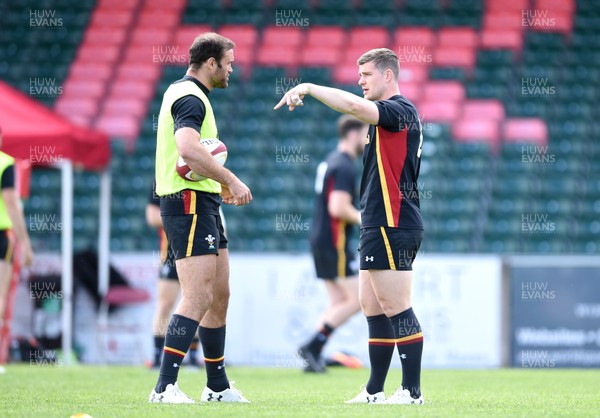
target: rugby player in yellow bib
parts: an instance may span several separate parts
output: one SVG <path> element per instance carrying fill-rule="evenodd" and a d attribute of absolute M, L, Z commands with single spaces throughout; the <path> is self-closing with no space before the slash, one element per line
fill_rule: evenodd
<path fill-rule="evenodd" d="M 158 120 L 156 159 L 156 192 L 160 199 L 161 217 L 170 248 L 174 255 L 181 288 L 181 300 L 170 320 L 166 335 L 162 362 L 158 381 L 149 398 L 149 402 L 176 403 L 194 403 L 191 399 L 180 390 L 177 384 L 178 371 L 198 328 L 206 364 L 207 382 L 201 396 L 201 401 L 248 402 L 230 383 L 225 372 L 224 358 L 226 317 L 229 299 L 229 263 L 227 243 L 219 210 L 221 202 L 238 206 L 248 204 L 252 199 L 251 190 L 230 171 L 219 164 L 199 142 L 200 138 L 218 138 L 217 125 L 208 95 L 215 88 L 226 88 L 234 59 L 232 41 L 215 33 L 205 33 L 196 38 L 190 48 L 189 67 L 184 77 L 170 85 L 164 94 Z M 183 179 L 176 171 L 176 162 L 180 155 L 194 172 L 208 178 L 197 182 Z"/>

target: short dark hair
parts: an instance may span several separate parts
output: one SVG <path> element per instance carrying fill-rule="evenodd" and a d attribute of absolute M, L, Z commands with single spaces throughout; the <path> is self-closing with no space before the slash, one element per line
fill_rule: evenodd
<path fill-rule="evenodd" d="M 197 36 L 194 40 L 190 48 L 189 55 L 189 65 L 194 70 L 198 69 L 202 64 L 212 57 L 219 63 L 224 56 L 225 52 L 235 47 L 235 43 L 229 39 L 213 32 L 209 32 Z"/>
<path fill-rule="evenodd" d="M 376 68 L 382 72 L 389 68 L 392 70 L 395 80 L 398 80 L 400 67 L 398 57 L 395 52 L 387 48 L 379 48 L 370 50 L 365 53 L 358 59 L 357 64 L 360 65 L 373 61 Z"/>
<path fill-rule="evenodd" d="M 348 133 L 354 130 L 359 130 L 363 128 L 366 124 L 366 123 L 362 121 L 351 115 L 345 114 L 338 118 L 337 124 L 338 128 L 338 133 L 340 140 L 346 137 Z"/>

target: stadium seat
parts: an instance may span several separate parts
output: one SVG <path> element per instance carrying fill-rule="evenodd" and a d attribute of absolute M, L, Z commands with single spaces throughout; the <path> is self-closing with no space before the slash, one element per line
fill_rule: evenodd
<path fill-rule="evenodd" d="M 123 25 L 123 27 L 98 27 L 98 29 L 88 29 L 85 34 L 84 39 L 84 44 L 91 45 L 121 45 L 124 43 L 126 34 L 126 29 Z"/>
<path fill-rule="evenodd" d="M 105 88 L 104 83 L 100 80 L 91 80 L 83 81 L 85 80 L 78 81 L 80 80 L 68 80 L 65 84 L 63 92 L 63 95 L 67 95 L 71 97 L 86 97 L 90 99 L 97 99 L 103 95 L 105 90 L 103 89 Z"/>
<path fill-rule="evenodd" d="M 563 12 L 571 14 L 575 12 L 576 8 L 576 0 L 533 0 L 534 8 L 538 10 L 545 10 Z"/>
<path fill-rule="evenodd" d="M 328 46 L 321 47 L 315 46 L 302 48 L 300 64 L 304 66 L 330 66 L 332 67 L 339 63 L 340 59 L 340 48 Z"/>
<path fill-rule="evenodd" d="M 423 97 L 419 102 L 418 108 L 419 114 L 423 121 L 430 122 L 454 122 L 460 115 L 460 103 L 453 101 L 443 101 L 437 100 L 427 101 L 427 97 Z"/>
<path fill-rule="evenodd" d="M 463 107 L 462 115 L 465 120 L 472 120 L 479 119 L 499 121 L 503 120 L 505 116 L 504 107 L 502 103 L 498 100 L 468 100 L 464 102 Z"/>
<path fill-rule="evenodd" d="M 472 49 L 478 46 L 478 38 L 474 28 L 464 27 L 454 27 L 452 28 L 441 28 L 438 32 L 438 47 L 458 47 Z"/>
<path fill-rule="evenodd" d="M 359 78 L 358 73 L 358 66 L 354 63 L 338 65 L 334 68 L 333 78 L 336 83 L 343 84 L 354 84 L 358 83 Z"/>
<path fill-rule="evenodd" d="M 188 52 L 192 43 L 198 34 L 206 32 L 210 32 L 214 29 L 209 25 L 187 25 L 178 27 L 175 37 L 175 45 L 180 47 L 180 50 Z"/>
<path fill-rule="evenodd" d="M 483 30 L 497 30 L 518 32 L 523 30 L 522 11 L 527 9 L 519 9 L 511 11 L 505 10 L 494 12 L 489 12 L 485 14 L 483 22 Z"/>
<path fill-rule="evenodd" d="M 521 30 L 499 29 L 491 29 L 485 29 L 481 34 L 481 38 L 480 45 L 482 49 L 498 49 L 503 48 L 512 50 L 516 52 L 520 52 L 523 45 L 523 38 Z"/>
<path fill-rule="evenodd" d="M 464 86 L 455 81 L 430 81 L 424 85 L 423 99 L 429 101 L 436 101 L 459 102 L 463 101 L 465 98 L 465 93 Z"/>
<path fill-rule="evenodd" d="M 500 134 L 499 124 L 498 121 L 490 119 L 478 119 L 464 118 L 466 119 L 457 120 L 453 126 L 453 136 L 456 141 L 464 142 L 481 141 L 489 143 L 492 149 L 498 149 Z"/>
<path fill-rule="evenodd" d="M 149 60 L 149 64 L 124 64 L 120 66 L 116 76 L 124 80 L 140 80 L 150 82 L 156 81 L 160 74 L 160 69 L 157 65 L 152 65 Z"/>
<path fill-rule="evenodd" d="M 273 66 L 296 67 L 300 60 L 299 54 L 297 52 L 292 46 L 274 45 L 272 46 L 264 46 L 259 50 L 256 62 L 260 65 L 267 66 Z"/>
<path fill-rule="evenodd" d="M 121 11 L 105 9 L 99 9 L 92 14 L 91 23 L 88 29 L 88 31 L 93 28 L 112 28 L 116 29 L 119 28 L 123 28 L 127 26 L 131 23 L 133 16 L 129 11 Z"/>
<path fill-rule="evenodd" d="M 157 28 L 138 28 L 133 32 L 132 37 L 131 43 L 134 45 L 164 45 L 168 44 L 171 39 L 171 32 L 169 29 Z"/>
<path fill-rule="evenodd" d="M 118 45 L 111 46 L 92 46 L 85 48 L 80 48 L 77 54 L 77 58 L 80 62 L 85 63 L 90 63 L 94 64 L 99 63 L 107 63 L 111 64 L 115 63 L 118 57 L 119 57 L 120 49 Z"/>
<path fill-rule="evenodd" d="M 475 50 L 471 48 L 465 48 L 458 46 L 447 46 L 445 47 L 437 47 L 433 54 L 433 64 L 437 66 L 448 67 L 461 67 L 470 70 L 475 67 Z"/>
<path fill-rule="evenodd" d="M 407 46 L 419 46 L 432 47 L 436 42 L 435 35 L 432 29 L 427 27 L 401 27 L 403 28 L 396 29 L 394 33 L 394 47 L 409 45 Z"/>
<path fill-rule="evenodd" d="M 143 28 L 170 28 L 175 26 L 179 21 L 179 13 L 175 10 L 165 10 L 147 9 L 138 17 L 138 27 Z"/>
<path fill-rule="evenodd" d="M 133 10 L 137 4 L 137 0 L 99 0 L 97 7 L 98 9 L 105 10 L 117 11 L 122 10 Z"/>
<path fill-rule="evenodd" d="M 421 98 L 422 88 L 420 85 L 412 83 L 399 83 L 400 93 L 411 101 L 415 104 L 419 102 Z"/>
<path fill-rule="evenodd" d="M 73 64 L 70 69 L 69 78 L 70 79 L 82 81 L 92 79 L 106 81 L 110 77 L 111 73 L 111 65 L 107 63 L 94 63 L 84 63 L 78 61 Z"/>
<path fill-rule="evenodd" d="M 296 27 L 284 27 L 271 26 L 264 28 L 262 34 L 262 48 L 278 47 L 293 48 L 299 47 L 304 38 L 304 31 Z"/>
<path fill-rule="evenodd" d="M 258 34 L 257 29 L 249 25 L 224 25 L 219 28 L 219 33 L 223 36 L 228 38 L 235 42 L 237 48 L 235 51 L 236 59 L 241 49 L 247 49 L 245 48 L 253 49 L 258 41 Z"/>
<path fill-rule="evenodd" d="M 346 32 L 342 27 L 332 26 L 312 26 L 308 32 L 306 39 L 306 46 L 309 47 L 315 46 L 322 47 L 326 47 L 339 48 L 343 46 L 346 40 Z"/>
<path fill-rule="evenodd" d="M 516 0 L 508 2 L 501 0 L 485 0 L 486 11 L 491 12 L 507 11 L 516 12 L 520 12 L 529 8 L 529 0 Z"/>
<path fill-rule="evenodd" d="M 115 138 L 123 138 L 132 141 L 137 137 L 139 130 L 137 119 L 135 117 L 116 115 L 107 115 L 100 117 L 96 125 L 97 128 Z M 133 142 L 129 142 L 131 148 L 133 146 Z"/>
<path fill-rule="evenodd" d="M 547 128 L 544 122 L 540 119 L 524 119 L 515 118 L 511 119 L 507 119 L 504 124 L 503 129 L 503 140 L 510 142 L 524 142 L 542 145 L 547 144 L 548 138 Z"/>
<path fill-rule="evenodd" d="M 349 48 L 363 48 L 365 52 L 368 50 L 376 48 L 385 48 L 389 47 L 390 39 L 388 30 L 383 27 L 372 26 L 368 27 L 355 27 L 350 29 L 349 34 L 349 39 L 348 43 Z"/>

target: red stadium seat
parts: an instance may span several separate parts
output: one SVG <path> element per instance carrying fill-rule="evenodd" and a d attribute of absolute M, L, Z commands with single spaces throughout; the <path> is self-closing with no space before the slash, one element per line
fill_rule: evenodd
<path fill-rule="evenodd" d="M 545 123 L 542 119 L 534 118 L 514 118 L 505 120 L 503 128 L 503 137 L 506 142 L 523 142 L 543 145 L 547 144 L 548 138 L 547 127 Z"/>
<path fill-rule="evenodd" d="M 139 99 L 116 97 L 109 97 L 104 104 L 103 115 L 108 115 L 112 116 L 125 115 L 131 116 L 139 119 L 145 115 L 146 111 L 146 102 Z"/>
<path fill-rule="evenodd" d="M 486 5 L 486 12 L 507 11 L 520 11 L 529 9 L 529 0 L 512 0 L 508 1 L 504 0 L 486 0 L 485 7 Z"/>
<path fill-rule="evenodd" d="M 154 92 L 154 86 L 148 83 L 131 80 L 124 80 L 116 79 L 111 90 L 111 96 L 117 98 L 129 98 L 140 99 L 145 101 L 150 99 Z"/>
<path fill-rule="evenodd" d="M 87 80 L 92 79 L 106 81 L 111 76 L 112 72 L 112 65 L 108 63 L 87 63 L 77 60 L 70 68 L 69 79 Z"/>
<path fill-rule="evenodd" d="M 433 46 L 436 41 L 434 32 L 429 27 L 403 27 L 395 30 L 394 35 L 394 47 L 408 45 L 412 46 L 416 45 L 423 46 Z"/>
<path fill-rule="evenodd" d="M 219 28 L 219 33 L 235 42 L 237 47 L 242 48 L 252 48 L 256 45 L 258 38 L 258 34 L 257 29 L 250 25 L 224 25 Z M 238 49 L 235 49 L 236 59 L 237 60 Z"/>
<path fill-rule="evenodd" d="M 414 103 L 419 103 L 422 93 L 422 86 L 418 84 L 410 83 L 404 84 L 399 82 L 400 93 Z"/>
<path fill-rule="evenodd" d="M 519 31 L 523 30 L 522 14 L 521 10 L 511 12 L 503 11 L 486 14 L 483 19 L 483 30 L 508 30 Z"/>
<path fill-rule="evenodd" d="M 532 18 L 533 25 L 529 28 L 534 31 L 547 32 L 561 32 L 565 34 L 569 34 L 572 32 L 573 20 L 571 13 L 567 12 L 559 12 L 549 11 L 548 13 L 540 16 L 540 18 Z"/>
<path fill-rule="evenodd" d="M 462 142 L 484 141 L 490 143 L 493 149 L 497 149 L 500 137 L 499 121 L 491 119 L 480 119 L 462 118 L 454 123 L 452 129 L 452 134 L 455 141 Z"/>
<path fill-rule="evenodd" d="M 117 115 L 113 116 L 111 115 L 107 116 L 105 115 L 100 117 L 96 125 L 96 127 L 110 136 L 132 140 L 136 138 L 139 132 L 139 124 L 137 119 L 130 116 Z"/>
<path fill-rule="evenodd" d="M 385 48 L 389 47 L 390 39 L 389 33 L 387 29 L 383 27 L 370 26 L 368 27 L 355 27 L 350 29 L 349 38 L 349 47 L 360 47 L 364 49 L 364 52 L 371 49 L 378 48 Z"/>
<path fill-rule="evenodd" d="M 171 28 L 175 26 L 179 23 L 179 14 L 177 11 L 153 10 L 142 12 L 142 14 L 139 17 L 138 23 L 138 27 L 143 28 Z"/>
<path fill-rule="evenodd" d="M 148 82 L 153 82 L 157 80 L 160 75 L 161 71 L 160 67 L 150 63 L 148 64 L 123 64 L 118 68 L 117 76 L 122 80 L 142 80 Z"/>
<path fill-rule="evenodd" d="M 399 82 L 407 84 L 419 84 L 425 82 L 428 78 L 428 70 L 425 66 L 419 65 L 401 65 L 400 67 Z"/>
<path fill-rule="evenodd" d="M 305 66 L 334 66 L 339 63 L 339 58 L 341 53 L 340 49 L 336 47 L 326 46 L 318 47 L 320 46 L 315 46 L 311 47 L 306 47 L 302 49 L 300 63 Z"/>
<path fill-rule="evenodd" d="M 342 64 L 334 67 L 333 77 L 336 83 L 345 84 L 357 84 L 359 79 L 358 72 L 358 68 L 356 64 Z"/>
<path fill-rule="evenodd" d="M 484 99 L 478 100 L 468 100 L 464 102 L 462 115 L 465 120 L 486 119 L 500 121 L 504 119 L 505 115 L 504 107 L 501 101 L 492 99 L 488 100 Z"/>
<path fill-rule="evenodd" d="M 138 3 L 138 0 L 100 0 L 96 7 L 100 10 L 122 10 L 133 11 L 136 7 Z"/>
<path fill-rule="evenodd" d="M 127 48 L 124 59 L 125 62 L 134 64 L 137 63 L 143 63 L 152 62 L 154 58 L 154 55 L 164 51 L 168 50 L 168 46 L 155 46 L 146 45 L 144 46 L 132 46 Z"/>
<path fill-rule="evenodd" d="M 464 100 L 465 94 L 464 86 L 459 81 L 432 81 L 424 85 L 423 99 L 427 101 L 438 102 L 460 102 Z"/>
<path fill-rule="evenodd" d="M 85 34 L 83 43 L 80 47 L 80 49 L 89 45 L 117 45 L 121 46 L 124 44 L 126 35 L 126 27 L 111 28 L 99 27 L 97 28 L 88 28 Z"/>
<path fill-rule="evenodd" d="M 59 113 L 68 117 L 75 115 L 90 117 L 94 116 L 98 111 L 98 102 L 95 98 L 69 97 L 63 96 L 58 99 L 55 106 L 55 110 Z"/>
<path fill-rule="evenodd" d="M 481 35 L 480 49 L 509 49 L 517 52 L 521 50 L 523 45 L 523 35 L 522 30 L 484 29 Z"/>
<path fill-rule="evenodd" d="M 137 45 L 165 45 L 172 41 L 172 31 L 168 29 L 146 28 L 142 28 L 134 30 L 132 37 L 132 44 Z"/>
<path fill-rule="evenodd" d="M 477 47 L 478 41 L 477 34 L 473 28 L 463 27 L 447 27 L 445 28 L 441 28 L 438 32 L 438 49 L 440 46 L 447 47 L 473 48 Z"/>
<path fill-rule="evenodd" d="M 263 30 L 262 47 L 269 47 L 273 46 L 280 47 L 298 47 L 303 41 L 305 31 L 295 27 L 288 27 L 268 26 Z"/>
<path fill-rule="evenodd" d="M 97 10 L 92 14 L 91 23 L 87 30 L 88 31 L 93 28 L 123 28 L 127 26 L 131 23 L 133 16 L 132 11 L 104 10 Z"/>
<path fill-rule="evenodd" d="M 69 79 L 65 82 L 63 96 L 78 98 L 88 98 L 97 99 L 103 95 L 105 90 L 105 84 L 103 81 L 94 79 L 78 80 Z"/>
<path fill-rule="evenodd" d="M 437 66 L 454 67 L 460 67 L 468 69 L 474 69 L 476 62 L 476 56 L 474 48 L 462 48 L 458 46 L 448 46 L 446 47 L 438 47 L 433 54 L 433 64 Z"/>
<path fill-rule="evenodd" d="M 368 50 L 361 46 L 353 46 L 355 47 L 341 48 L 342 55 L 341 53 L 341 59 L 340 63 L 343 65 L 354 65 L 356 74 L 358 71 L 357 60 Z"/>
<path fill-rule="evenodd" d="M 257 58 L 257 64 L 265 66 L 275 66 L 294 67 L 298 65 L 300 57 L 296 50 L 288 46 L 269 46 L 265 47 L 262 47 L 259 52 Z"/>
<path fill-rule="evenodd" d="M 214 29 L 208 25 L 200 25 L 190 26 L 188 25 L 179 27 L 174 37 L 175 46 L 176 45 L 178 46 L 188 54 L 189 48 L 194 40 L 198 35 L 202 33 L 210 32 Z"/>
<path fill-rule="evenodd" d="M 146 9 L 153 10 L 167 10 L 180 11 L 184 9 L 187 3 L 187 0 L 171 0 L 167 1 L 161 0 L 145 0 L 144 5 Z"/>
<path fill-rule="evenodd" d="M 91 46 L 79 48 L 77 55 L 77 61 L 84 63 L 115 63 L 120 53 L 120 49 L 118 45 L 112 46 Z"/>
<path fill-rule="evenodd" d="M 562 12 L 571 14 L 575 12 L 576 8 L 576 4 L 574 0 L 534 0 L 534 9 L 541 10 L 548 10 L 554 12 Z"/>
<path fill-rule="evenodd" d="M 426 100 L 425 98 L 419 102 L 418 111 L 423 122 L 448 122 L 450 123 L 456 120 L 460 115 L 460 107 L 459 102 L 435 100 Z"/>
<path fill-rule="evenodd" d="M 346 33 L 342 27 L 334 26 L 316 26 L 310 28 L 307 35 L 306 42 L 306 46 L 335 47 L 342 47 L 346 39 Z"/>
<path fill-rule="evenodd" d="M 238 65 L 246 65 L 253 64 L 255 56 L 255 52 L 254 48 L 241 46 L 234 50 L 234 68 Z"/>

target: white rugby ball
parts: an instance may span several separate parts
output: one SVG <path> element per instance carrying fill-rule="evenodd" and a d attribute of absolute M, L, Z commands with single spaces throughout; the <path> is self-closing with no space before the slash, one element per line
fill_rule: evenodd
<path fill-rule="evenodd" d="M 219 164 L 224 165 L 227 159 L 227 148 L 223 142 L 216 138 L 205 138 L 200 140 L 200 142 L 211 154 L 215 158 Z M 201 181 L 207 179 L 207 177 L 196 174 L 187 164 L 183 158 L 179 155 L 176 165 L 176 170 L 180 177 L 189 181 Z"/>

